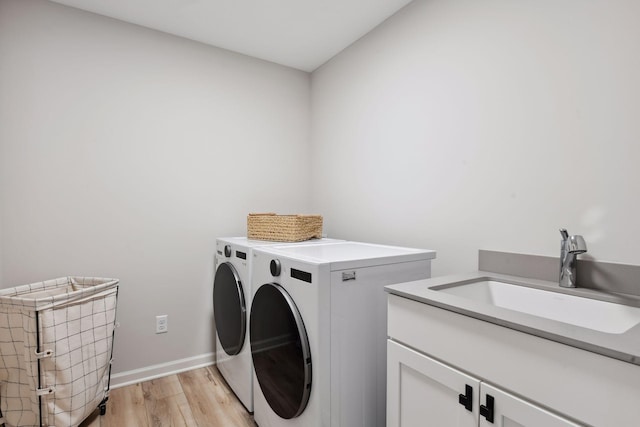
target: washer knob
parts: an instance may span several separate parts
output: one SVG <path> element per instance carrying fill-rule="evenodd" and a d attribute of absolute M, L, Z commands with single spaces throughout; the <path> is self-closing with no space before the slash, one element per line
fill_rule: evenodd
<path fill-rule="evenodd" d="M 270 271 L 272 276 L 276 277 L 280 275 L 281 273 L 281 264 L 279 260 L 275 259 L 270 262 Z"/>
<path fill-rule="evenodd" d="M 226 245 L 224 248 L 224 253 L 225 257 L 230 257 L 232 253 L 231 247 L 230 245 Z"/>

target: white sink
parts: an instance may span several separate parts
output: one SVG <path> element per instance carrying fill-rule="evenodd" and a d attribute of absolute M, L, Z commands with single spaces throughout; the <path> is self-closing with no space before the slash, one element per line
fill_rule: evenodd
<path fill-rule="evenodd" d="M 475 282 L 440 288 L 435 290 L 495 306 L 500 307 L 602 332 L 614 334 L 621 334 L 640 323 L 640 308 L 571 295 L 517 285 L 491 280 L 483 280 Z"/>

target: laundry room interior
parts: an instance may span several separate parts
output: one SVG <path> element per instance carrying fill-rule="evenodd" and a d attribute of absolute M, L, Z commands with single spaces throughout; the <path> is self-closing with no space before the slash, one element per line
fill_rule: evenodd
<path fill-rule="evenodd" d="M 120 282 L 111 379 L 112 389 L 216 363 L 216 337 L 212 299 L 217 238 L 247 235 L 247 216 L 252 213 L 321 214 L 323 238 L 432 251 L 430 279 L 480 271 L 479 257 L 504 253 L 554 259 L 556 269 L 561 250 L 561 228 L 584 239 L 589 250 L 579 255 L 579 265 L 622 265 L 637 273 L 640 265 L 640 31 L 640 3 L 631 0 L 542 2 L 530 0 L 408 0 L 376 1 L 377 21 L 353 18 L 351 32 L 327 26 L 316 46 L 333 46 L 319 55 L 308 55 L 310 40 L 297 34 L 325 15 L 305 15 L 309 22 L 293 20 L 307 2 L 283 2 L 291 8 L 274 25 L 293 47 L 288 51 L 270 43 L 267 24 L 234 38 L 255 50 L 251 52 L 205 43 L 188 30 L 188 10 L 203 7 L 205 0 L 159 2 L 139 0 L 139 11 L 149 8 L 149 20 L 125 22 L 127 16 L 136 18 L 136 1 L 0 0 L 0 290 L 67 276 L 118 278 Z M 640 347 L 616 343 L 597 357 L 614 360 L 616 377 L 640 379 Z M 606 413 L 583 416 L 569 404 L 556 410 L 576 425 L 601 425 Z M 640 308 L 640 286 L 608 283 L 606 291 L 629 298 L 624 304 Z M 341 2 L 330 2 L 323 11 L 328 17 L 349 11 Z M 156 316 L 168 318 L 167 333 L 156 333 Z M 585 333 L 588 353 L 605 345 Z M 535 338 L 557 344 L 555 329 Z M 541 402 L 532 386 L 532 399 L 553 412 L 555 402 Z M 395 297 L 404 300 L 409 288 L 397 288 Z M 505 257 L 503 275 L 517 259 Z M 218 1 L 221 13 L 229 12 L 228 2 Z M 152 17 L 167 25 L 154 29 Z M 640 337 L 640 326 L 628 330 Z"/>

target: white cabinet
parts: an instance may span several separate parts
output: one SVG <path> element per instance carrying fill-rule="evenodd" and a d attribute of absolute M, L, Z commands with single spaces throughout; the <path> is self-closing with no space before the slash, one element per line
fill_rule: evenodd
<path fill-rule="evenodd" d="M 450 366 L 395 342 L 388 340 L 388 362 L 387 427 L 422 427 L 426 426 L 469 427 L 484 426 L 517 427 L 575 427 L 579 425 L 462 372 Z"/>
<path fill-rule="evenodd" d="M 622 361 L 446 310 L 396 295 L 388 295 L 388 334 L 393 344 L 404 350 L 399 352 L 390 344 L 388 366 L 388 427 L 409 427 L 413 425 L 442 427 L 463 426 L 471 413 L 472 426 L 488 426 L 501 425 L 507 427 L 528 426 L 543 427 L 552 426 L 585 425 L 597 427 L 628 426 L 640 426 L 640 366 Z M 494 398 L 494 424 L 484 423 L 484 417 L 479 416 L 479 404 L 485 405 L 487 393 Z M 474 404 L 470 413 L 458 403 L 458 394 L 465 394 L 465 384 L 473 386 Z M 461 379 L 451 380 L 448 374 L 434 374 L 435 367 L 445 367 L 461 375 Z M 441 416 L 451 418 L 431 422 Z M 428 398 L 430 392 L 436 397 Z"/>
<path fill-rule="evenodd" d="M 389 340 L 387 346 L 387 427 L 441 426 L 458 427 L 477 427 L 478 406 L 472 393 L 478 391 L 480 382 L 474 378 L 401 345 Z M 459 393 L 463 393 L 471 389 L 469 403 L 468 410 L 459 403 Z"/>

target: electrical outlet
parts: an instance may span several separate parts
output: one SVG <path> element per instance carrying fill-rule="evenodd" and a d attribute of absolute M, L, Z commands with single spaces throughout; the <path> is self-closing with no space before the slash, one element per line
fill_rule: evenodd
<path fill-rule="evenodd" d="M 168 315 L 160 315 L 156 316 L 156 334 L 164 333 L 168 332 Z"/>

